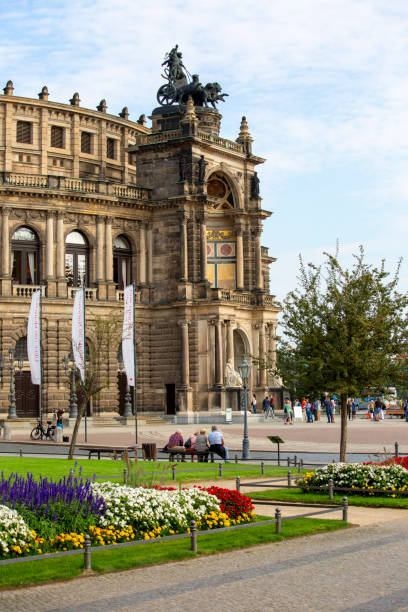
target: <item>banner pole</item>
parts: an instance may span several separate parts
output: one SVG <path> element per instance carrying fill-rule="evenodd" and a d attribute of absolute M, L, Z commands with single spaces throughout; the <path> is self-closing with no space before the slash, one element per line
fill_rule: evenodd
<path fill-rule="evenodd" d="M 84 366 L 84 383 L 85 399 L 84 422 L 84 428 L 85 442 L 87 442 L 87 403 L 88 405 L 86 394 L 86 383 L 87 379 L 86 372 L 86 331 L 85 308 L 85 281 L 83 280 L 82 288 L 83 296 L 83 344 Z"/>
<path fill-rule="evenodd" d="M 39 416 L 40 422 L 42 422 L 43 416 L 43 358 L 42 335 L 42 299 L 43 285 L 40 285 L 39 308 L 39 337 L 40 359 L 40 378 L 39 401 Z"/>
<path fill-rule="evenodd" d="M 133 290 L 133 338 L 134 360 L 134 405 L 135 427 L 135 440 L 136 446 L 138 443 L 138 417 L 137 394 L 137 380 L 136 376 L 137 374 L 136 353 L 136 327 L 135 310 L 136 292 L 135 281 L 132 282 Z M 137 449 L 135 449 L 135 457 L 137 457 Z"/>

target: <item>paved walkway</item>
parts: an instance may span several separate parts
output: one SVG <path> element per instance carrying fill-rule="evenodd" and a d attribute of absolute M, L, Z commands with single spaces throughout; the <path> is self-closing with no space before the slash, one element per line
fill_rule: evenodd
<path fill-rule="evenodd" d="M 381 612 L 408 611 L 408 553 L 408 520 L 400 520 L 379 525 L 311 536 L 193 560 L 79 579 L 69 583 L 60 583 L 8 591 L 0 593 L 0 611 L 49 612 L 90 612 L 139 611 L 147 612 L 215 609 L 219 612 L 261 612 L 268 611 L 291 612 Z"/>

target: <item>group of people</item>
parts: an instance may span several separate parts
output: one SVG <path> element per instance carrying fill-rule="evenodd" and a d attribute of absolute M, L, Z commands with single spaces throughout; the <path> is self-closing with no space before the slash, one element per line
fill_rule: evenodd
<path fill-rule="evenodd" d="M 275 418 L 275 399 L 273 395 L 266 394 L 262 402 L 262 411 L 266 420 L 268 417 Z M 257 401 L 256 394 L 253 393 L 251 403 L 251 410 L 253 414 L 257 414 Z"/>
<path fill-rule="evenodd" d="M 216 425 L 213 425 L 209 434 L 207 435 L 206 429 L 201 429 L 190 436 L 184 441 L 181 430 L 177 430 L 170 437 L 168 442 L 164 448 L 166 450 L 175 452 L 187 450 L 192 455 L 197 454 L 198 461 L 208 461 L 208 454 L 212 455 L 216 454 L 227 462 L 229 459 L 229 448 L 225 446 L 223 434 Z"/>

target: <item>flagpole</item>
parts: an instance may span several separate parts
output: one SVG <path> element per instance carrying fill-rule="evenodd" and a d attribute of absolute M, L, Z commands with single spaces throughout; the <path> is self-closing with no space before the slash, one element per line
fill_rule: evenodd
<path fill-rule="evenodd" d="M 43 285 L 40 285 L 39 308 L 39 337 L 40 359 L 40 378 L 39 401 L 39 414 L 40 422 L 42 422 L 43 414 L 43 360 L 42 337 L 42 297 Z"/>
<path fill-rule="evenodd" d="M 85 313 L 85 280 L 83 280 L 82 288 L 83 296 L 83 341 L 84 369 L 84 384 L 85 398 L 86 402 L 85 405 L 84 422 L 84 426 L 85 442 L 87 442 L 87 408 L 86 385 L 86 336 Z"/>
<path fill-rule="evenodd" d="M 133 332 L 134 366 L 134 405 L 135 427 L 135 443 L 138 444 L 138 417 L 137 394 L 137 380 L 136 376 L 137 372 L 136 355 L 136 329 L 135 310 L 136 294 L 135 281 L 132 282 L 133 290 Z M 137 459 L 137 449 L 135 449 L 135 456 Z"/>

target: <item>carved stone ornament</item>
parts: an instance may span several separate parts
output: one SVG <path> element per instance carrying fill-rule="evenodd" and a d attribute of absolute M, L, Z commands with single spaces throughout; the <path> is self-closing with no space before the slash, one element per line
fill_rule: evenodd
<path fill-rule="evenodd" d="M 239 373 L 234 369 L 231 359 L 226 363 L 225 372 L 225 383 L 227 387 L 242 387 L 242 379 Z"/>

